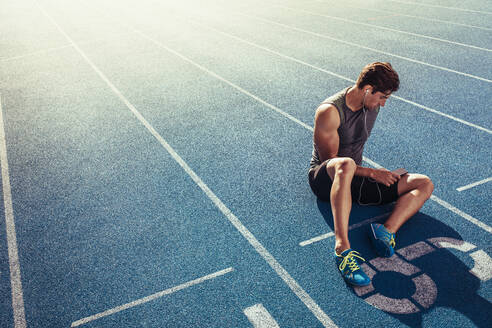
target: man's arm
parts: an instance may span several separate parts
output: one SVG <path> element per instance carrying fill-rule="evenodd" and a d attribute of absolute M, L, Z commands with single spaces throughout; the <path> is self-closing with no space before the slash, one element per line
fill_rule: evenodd
<path fill-rule="evenodd" d="M 314 141 L 317 147 L 321 162 L 337 157 L 339 146 L 339 140 L 338 129 L 340 125 L 340 117 L 337 108 L 331 104 L 322 104 L 317 110 L 315 115 L 314 134 Z M 355 174 L 355 175 L 373 178 L 375 180 L 388 186 L 399 180 L 399 176 L 393 174 L 389 171 L 385 169 L 375 169 L 359 166 L 358 165 Z"/>
<path fill-rule="evenodd" d="M 339 137 L 337 129 L 340 127 L 340 117 L 337 108 L 331 104 L 323 104 L 318 107 L 315 115 L 314 126 L 314 141 L 316 145 L 321 163 L 329 159 L 337 157 L 339 146 Z"/>

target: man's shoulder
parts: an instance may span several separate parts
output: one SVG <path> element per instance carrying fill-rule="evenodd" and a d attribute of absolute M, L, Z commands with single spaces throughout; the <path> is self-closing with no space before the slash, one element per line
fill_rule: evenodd
<path fill-rule="evenodd" d="M 341 121 L 340 114 L 338 109 L 335 105 L 330 103 L 322 104 L 318 107 L 315 116 L 315 124 L 331 128 L 331 129 L 335 128 L 335 129 L 339 127 Z"/>

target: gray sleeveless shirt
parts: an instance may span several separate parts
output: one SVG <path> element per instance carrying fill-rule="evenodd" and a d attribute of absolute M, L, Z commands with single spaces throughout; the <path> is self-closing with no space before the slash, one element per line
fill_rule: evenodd
<path fill-rule="evenodd" d="M 371 132 L 380 109 L 374 110 L 361 110 L 354 112 L 350 110 L 346 104 L 346 95 L 350 87 L 348 87 L 323 101 L 322 104 L 332 104 L 337 108 L 340 116 L 340 126 L 338 132 L 340 142 L 337 157 L 349 157 L 353 159 L 357 165 L 361 165 L 364 146 Z M 311 169 L 321 164 L 319 153 L 315 142 L 313 140 L 313 150 L 310 165 Z"/>

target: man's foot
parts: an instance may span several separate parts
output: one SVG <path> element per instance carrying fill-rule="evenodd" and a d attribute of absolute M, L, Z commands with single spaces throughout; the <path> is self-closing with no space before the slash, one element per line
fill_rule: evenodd
<path fill-rule="evenodd" d="M 370 238 L 379 256 L 390 257 L 394 254 L 394 248 L 396 244 L 395 241 L 395 235 L 389 231 L 382 224 L 372 223 L 371 228 L 372 233 Z"/>
<path fill-rule="evenodd" d="M 357 286 L 365 286 L 370 284 L 370 279 L 364 272 L 360 267 L 358 261 L 360 260 L 365 261 L 360 255 L 359 253 L 351 249 L 347 249 L 339 255 L 335 253 L 335 260 L 339 270 L 346 281 L 351 284 Z"/>

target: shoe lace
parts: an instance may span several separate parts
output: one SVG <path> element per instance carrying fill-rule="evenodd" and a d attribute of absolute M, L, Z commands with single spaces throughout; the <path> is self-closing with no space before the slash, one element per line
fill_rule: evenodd
<path fill-rule="evenodd" d="M 383 239 L 387 242 L 394 248 L 396 245 L 395 239 L 395 235 L 392 233 L 388 231 L 383 227 L 381 230 L 383 233 L 382 239 Z"/>
<path fill-rule="evenodd" d="M 350 251 L 344 258 L 340 264 L 339 267 L 340 271 L 344 271 L 347 265 L 348 265 L 350 272 L 353 272 L 359 269 L 361 269 L 360 268 L 356 260 L 356 258 L 358 258 L 365 262 L 365 259 L 361 257 L 359 252 L 355 251 Z"/>

